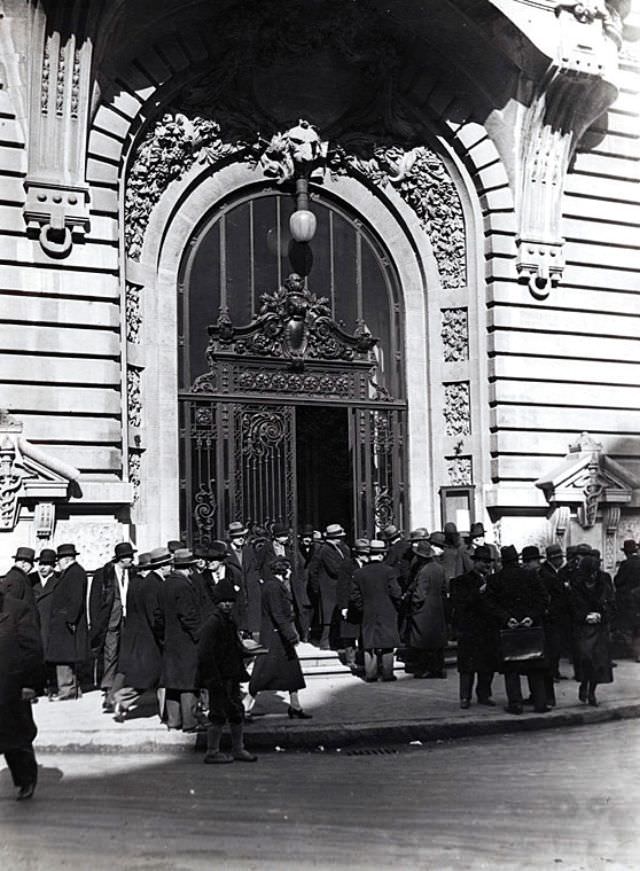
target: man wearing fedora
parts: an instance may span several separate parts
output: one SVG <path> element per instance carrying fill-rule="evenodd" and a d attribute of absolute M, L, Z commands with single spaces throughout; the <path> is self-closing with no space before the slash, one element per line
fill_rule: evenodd
<path fill-rule="evenodd" d="M 559 666 L 561 656 L 571 653 L 571 633 L 572 629 L 568 590 L 570 584 L 563 578 L 562 569 L 565 560 L 560 544 L 554 543 L 547 546 L 545 552 L 545 558 L 540 567 L 540 577 L 545 586 L 549 599 L 549 604 L 546 621 L 546 636 L 553 679 L 557 681 L 563 679 Z"/>
<path fill-rule="evenodd" d="M 128 712 L 137 705 L 144 691 L 158 688 L 162 663 L 162 644 L 164 636 L 164 616 L 160 603 L 163 576 L 169 572 L 171 565 L 171 555 L 167 548 L 160 548 L 139 556 L 137 567 L 129 583 L 126 600 L 126 614 L 122 624 L 118 665 L 111 692 L 114 701 L 116 722 L 124 722 Z"/>
<path fill-rule="evenodd" d="M 6 595 L 24 602 L 36 613 L 35 602 L 31 583 L 28 579 L 29 574 L 32 570 L 35 559 L 35 551 L 29 547 L 19 547 L 13 557 L 15 563 L 0 582 L 0 591 Z"/>
<path fill-rule="evenodd" d="M 242 589 L 236 602 L 235 613 L 238 618 L 238 627 L 243 634 L 249 634 L 257 641 L 259 637 L 262 610 L 261 603 L 261 592 L 260 573 L 256 551 L 248 540 L 249 530 L 245 524 L 239 521 L 234 521 L 228 524 L 227 535 L 228 562 L 235 566 L 240 572 Z"/>
<path fill-rule="evenodd" d="M 492 571 L 497 571 L 501 568 L 499 551 L 496 545 L 486 541 L 486 534 L 484 526 L 482 522 L 472 522 L 470 529 L 469 534 L 466 540 L 467 544 L 465 551 L 469 559 L 473 562 L 473 556 L 476 548 L 481 547 L 488 547 L 491 554 L 492 566 Z"/>
<path fill-rule="evenodd" d="M 106 712 L 113 712 L 115 707 L 112 691 L 114 680 L 118 667 L 118 658 L 122 628 L 127 609 L 127 595 L 133 572 L 133 564 L 135 549 L 128 541 L 116 544 L 114 558 L 96 571 L 91 584 L 89 600 L 90 645 L 97 660 L 100 685 L 104 695 L 102 708 Z"/>
<path fill-rule="evenodd" d="M 161 602 L 164 621 L 164 644 L 160 685 L 165 688 L 165 707 L 164 714 L 168 729 L 181 729 L 189 734 L 207 728 L 200 723 L 197 712 L 198 668 L 198 646 L 202 615 L 199 609 L 199 593 L 190 575 L 190 570 L 194 563 L 194 557 L 191 550 L 180 548 L 173 555 L 173 569 L 167 574 L 162 587 Z"/>
<path fill-rule="evenodd" d="M 38 559 L 38 568 L 29 574 L 28 578 L 31 583 L 39 620 L 43 651 L 46 651 L 49 634 L 51 610 L 53 594 L 57 577 L 55 570 L 57 560 L 55 550 L 46 548 L 41 550 Z M 56 670 L 54 665 L 45 661 L 45 677 L 47 693 L 50 699 L 56 694 Z"/>
<path fill-rule="evenodd" d="M 393 524 L 388 524 L 380 532 L 380 539 L 384 541 L 387 547 L 384 561 L 388 565 L 396 570 L 399 582 L 403 590 L 406 584 L 409 565 L 407 558 L 407 553 L 411 550 L 409 541 L 403 536 L 403 532 Z"/>
<path fill-rule="evenodd" d="M 78 698 L 81 694 L 78 682 L 78 668 L 88 657 L 88 631 L 86 611 L 87 575 L 84 569 L 76 560 L 78 553 L 74 544 L 66 543 L 58 546 L 56 553 L 60 574 L 54 582 L 49 623 L 49 630 L 44 660 L 55 664 L 58 689 L 58 702 Z"/>
<path fill-rule="evenodd" d="M 319 546 L 312 559 L 309 569 L 309 584 L 313 593 L 318 596 L 319 603 L 320 619 L 322 629 L 319 645 L 320 649 L 330 649 L 330 633 L 331 623 L 336 605 L 336 597 L 338 580 L 344 568 L 344 561 L 350 559 L 350 551 L 345 543 L 346 533 L 340 524 L 335 523 L 327 525 L 325 533 L 325 541 Z"/>
<path fill-rule="evenodd" d="M 383 681 L 392 681 L 396 679 L 393 673 L 394 649 L 400 645 L 397 614 L 402 595 L 395 570 L 383 563 L 386 550 L 385 542 L 375 539 L 370 542 L 368 563 L 354 572 L 350 606 L 355 613 L 361 614 L 362 626 L 362 641 L 364 652 L 365 681 L 371 683 L 377 681 L 381 670 Z"/>
<path fill-rule="evenodd" d="M 617 626 L 628 650 L 636 662 L 640 662 L 640 550 L 635 540 L 624 540 L 623 550 L 625 557 L 619 568 L 614 580 L 616 600 Z"/>

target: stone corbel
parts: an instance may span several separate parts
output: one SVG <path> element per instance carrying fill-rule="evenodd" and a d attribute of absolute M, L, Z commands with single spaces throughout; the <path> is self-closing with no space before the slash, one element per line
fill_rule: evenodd
<path fill-rule="evenodd" d="M 621 516 L 621 508 L 618 506 L 608 506 L 604 520 L 604 562 L 605 570 L 612 571 L 615 569 L 616 561 L 616 547 L 617 533 Z"/>
<path fill-rule="evenodd" d="M 26 199 L 24 214 L 28 235 L 38 239 L 43 250 L 54 259 L 68 256 L 74 242 L 83 241 L 90 226 L 88 189 L 83 187 L 64 186 L 27 179 L 25 183 Z"/>
<path fill-rule="evenodd" d="M 562 199 L 565 178 L 579 140 L 590 125 L 613 103 L 618 93 L 615 82 L 618 60 L 618 50 L 622 41 L 622 23 L 615 4 L 597 0 L 586 2 L 558 2 L 555 11 L 559 30 L 556 57 L 550 64 L 529 106 L 523 132 L 520 220 L 517 267 L 520 278 L 528 284 L 531 294 L 538 299 L 545 299 L 562 278 L 564 264 L 562 225 Z"/>

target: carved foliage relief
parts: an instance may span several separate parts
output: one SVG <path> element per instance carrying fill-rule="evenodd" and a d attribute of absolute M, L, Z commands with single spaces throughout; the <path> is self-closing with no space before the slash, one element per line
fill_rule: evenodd
<path fill-rule="evenodd" d="M 441 333 L 443 344 L 443 354 L 445 362 L 457 362 L 467 360 L 469 355 L 468 342 L 469 337 L 468 330 L 468 312 L 466 308 L 453 308 L 442 310 L 442 320 Z"/>
<path fill-rule="evenodd" d="M 456 382 L 444 384 L 444 407 L 443 412 L 445 423 L 445 431 L 447 436 L 462 435 L 460 436 L 470 435 L 471 431 L 470 391 L 468 382 Z"/>

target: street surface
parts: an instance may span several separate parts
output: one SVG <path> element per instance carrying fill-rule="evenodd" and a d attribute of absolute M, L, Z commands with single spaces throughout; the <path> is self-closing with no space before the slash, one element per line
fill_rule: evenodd
<path fill-rule="evenodd" d="M 421 869 L 439 871 L 466 869 L 640 869 L 640 720 L 470 740 L 419 747 L 399 747 L 397 753 L 350 755 L 334 752 L 264 754 L 254 765 L 204 766 L 200 754 L 180 756 L 69 755 L 41 754 L 40 785 L 33 802 L 16 803 L 7 769 L 0 770 L 0 868 L 4 871 L 56 871 L 60 868 L 87 871 L 187 871 L 205 869 Z"/>

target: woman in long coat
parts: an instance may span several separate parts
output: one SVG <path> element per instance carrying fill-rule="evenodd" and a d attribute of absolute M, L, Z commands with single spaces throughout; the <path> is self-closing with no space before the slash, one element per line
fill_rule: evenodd
<path fill-rule="evenodd" d="M 42 689 L 44 668 L 40 635 L 32 608 L 25 603 L 0 593 L 0 750 L 4 755 L 15 785 L 18 789 L 17 800 L 29 799 L 33 795 L 37 779 L 37 765 L 32 745 L 37 731 L 32 715 L 31 698 Z"/>
<path fill-rule="evenodd" d="M 249 685 L 249 696 L 245 703 L 245 713 L 250 713 L 255 703 L 255 697 L 260 690 L 285 690 L 289 692 L 290 700 L 288 711 L 289 718 L 307 719 L 312 716 L 303 711 L 298 700 L 298 691 L 306 686 L 295 647 L 300 641 L 295 625 L 293 602 L 290 584 L 291 564 L 286 558 L 278 557 L 269 564 L 268 578 L 262 586 L 262 618 L 260 634 L 261 643 L 268 649 L 268 653 L 257 658 Z"/>
<path fill-rule="evenodd" d="M 442 565 L 433 560 L 434 552 L 427 542 L 420 542 L 415 552 L 417 562 L 415 578 L 409 590 L 409 612 L 407 645 L 409 649 L 409 660 L 416 678 L 439 678 L 446 677 L 444 658 L 444 652 L 447 642 L 447 627 L 445 613 L 446 579 Z"/>
<path fill-rule="evenodd" d="M 613 679 L 609 641 L 610 623 L 614 608 L 614 598 L 612 588 L 606 576 L 599 568 L 599 560 L 590 556 L 585 556 L 582 560 L 569 592 L 570 602 L 574 631 L 574 664 L 576 679 L 580 682 L 579 691 L 579 700 L 594 706 L 598 704 L 595 693 L 597 685 L 601 683 L 611 683 Z"/>

